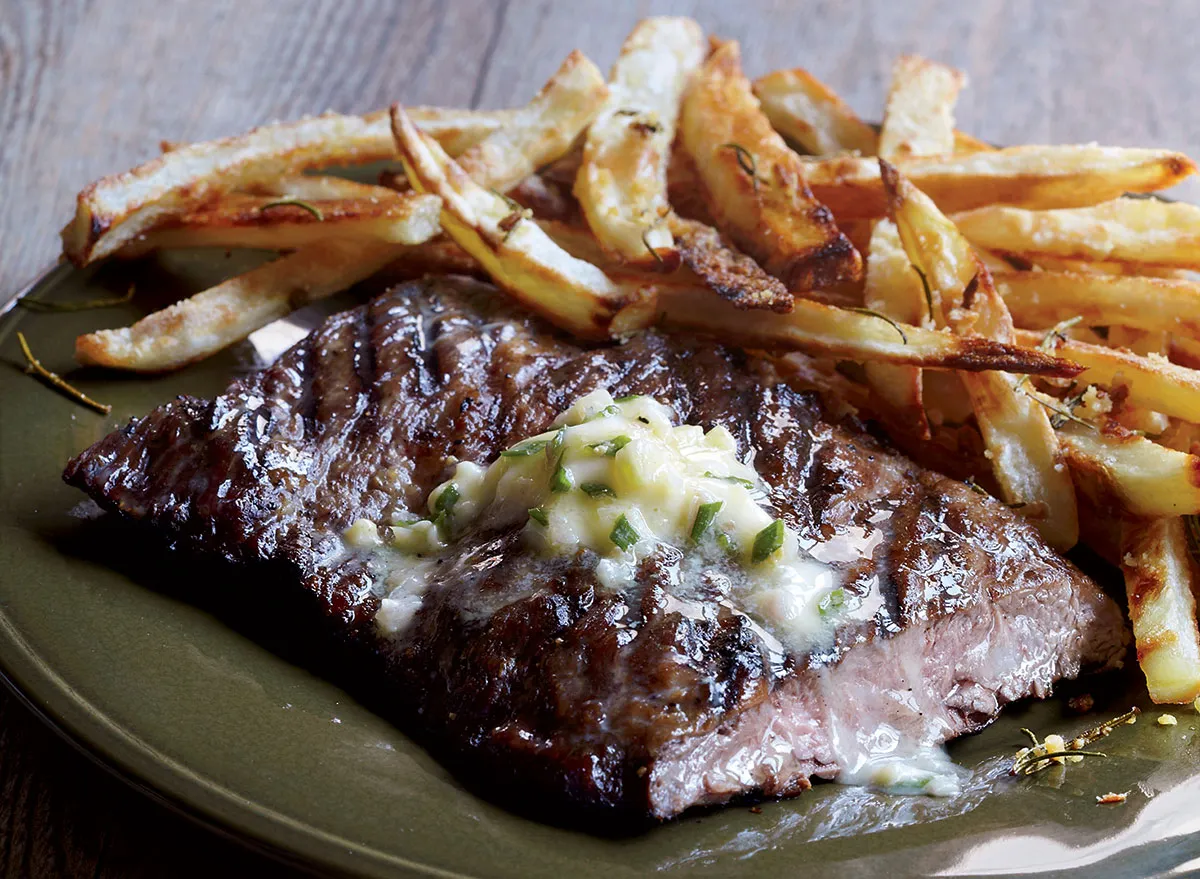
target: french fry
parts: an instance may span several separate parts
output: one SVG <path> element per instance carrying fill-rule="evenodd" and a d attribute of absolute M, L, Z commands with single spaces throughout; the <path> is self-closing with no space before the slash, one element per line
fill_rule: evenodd
<path fill-rule="evenodd" d="M 392 111 L 393 132 L 408 178 L 417 190 L 438 195 L 443 201 L 441 223 L 447 234 L 485 268 L 491 278 L 523 304 L 560 326 L 588 339 L 608 338 L 610 324 L 620 310 L 631 303 L 631 296 L 612 282 L 600 269 L 565 252 L 520 208 L 478 185 L 429 137 L 420 132 L 399 104 Z"/>
<path fill-rule="evenodd" d="M 879 220 L 873 229 L 867 259 L 867 273 L 863 303 L 865 308 L 914 326 L 924 326 L 931 319 L 925 304 L 922 284 L 904 250 L 895 224 L 888 220 Z M 865 368 L 869 386 L 889 405 L 888 420 L 898 429 L 911 432 L 922 438 L 929 438 L 929 427 L 923 400 L 922 372 L 918 369 L 882 363 L 866 363 Z"/>
<path fill-rule="evenodd" d="M 707 52 L 700 26 L 690 19 L 661 17 L 643 19 L 626 40 L 611 75 L 609 102 L 589 127 L 574 191 L 587 222 L 602 247 L 614 258 L 641 266 L 660 266 L 669 272 L 680 263 L 670 232 L 662 221 L 669 210 L 666 174 L 683 92 Z"/>
<path fill-rule="evenodd" d="M 232 194 L 167 222 L 132 241 L 120 251 L 118 255 L 130 257 L 165 248 L 198 247 L 283 249 L 297 249 L 332 238 L 379 241 L 413 245 L 430 240 L 441 232 L 439 217 L 441 202 L 436 196 L 397 193 L 375 186 L 380 194 L 371 200 L 302 201 L 299 205 L 266 197 Z"/>
<path fill-rule="evenodd" d="M 776 71 L 754 81 L 753 89 L 767 117 L 778 132 L 815 156 L 857 151 L 862 156 L 875 156 L 879 137 L 875 130 L 860 119 L 834 91 L 802 68 Z"/>
<path fill-rule="evenodd" d="M 72 262 L 81 266 L 110 255 L 169 216 L 179 214 L 219 194 L 318 167 L 373 162 L 395 157 L 386 110 L 363 116 L 325 115 L 256 128 L 243 135 L 177 147 L 127 172 L 103 178 L 87 186 L 78 196 L 75 216 L 62 232 L 64 252 Z M 415 120 L 454 149 L 477 141 L 506 124 L 509 112 L 483 113 L 414 107 Z"/>
<path fill-rule="evenodd" d="M 1153 356 L 1143 357 L 1133 353 L 1055 336 L 1048 344 L 1057 354 L 1084 367 L 1078 378 L 1079 383 L 1111 387 L 1124 386 L 1128 388 L 1128 400 L 1136 405 L 1188 421 L 1200 421 L 1200 372 L 1169 362 L 1166 358 Z M 1046 340 L 1041 333 L 1017 329 L 1014 338 L 1019 344 L 1038 346 Z"/>
<path fill-rule="evenodd" d="M 1200 268 L 1200 207 L 1182 202 L 1168 202 L 1154 198 L 1119 198 L 1090 207 L 1035 211 L 1011 207 L 991 206 L 959 214 L 952 218 L 972 243 L 991 249 L 1018 254 L 1036 263 L 1044 256 L 1093 261 L 1110 261 L 1133 266 L 1160 266 L 1192 269 Z"/>
<path fill-rule="evenodd" d="M 888 96 L 878 144 L 878 155 L 889 160 L 911 156 L 927 156 L 949 154 L 955 152 L 955 140 L 953 108 L 959 92 L 965 83 L 965 76 L 959 71 L 914 55 L 901 55 L 894 66 L 892 83 Z"/>
<path fill-rule="evenodd" d="M 328 201 L 379 198 L 395 194 L 395 189 L 388 186 L 364 183 L 346 178 L 324 174 L 300 174 L 256 181 L 238 191 L 242 194 L 274 197 L 278 199 L 290 199 L 306 201 Z"/>
<path fill-rule="evenodd" d="M 1200 514 L 1200 459 L 1186 453 L 1167 448 L 1143 437 L 1120 429 L 1099 430 L 1067 421 L 1057 432 L 1071 470 L 1081 473 L 1084 481 L 1095 477 L 1111 493 L 1122 509 L 1135 516 L 1154 517 Z"/>
<path fill-rule="evenodd" d="M 959 72 L 915 56 L 903 56 L 895 64 L 877 150 L 882 158 L 951 153 L 954 147 L 953 106 L 965 79 Z M 868 276 L 864 291 L 864 307 L 917 326 L 933 321 L 920 280 L 913 271 L 894 224 L 887 220 L 876 222 L 868 255 Z M 887 364 L 866 364 L 869 385 L 891 406 L 887 421 L 896 429 L 910 431 L 923 439 L 931 436 L 924 406 L 921 371 Z"/>
<path fill-rule="evenodd" d="M 1156 437 L 1166 431 L 1171 423 L 1169 417 L 1163 413 L 1154 411 L 1130 401 L 1127 386 L 1122 385 L 1111 393 L 1113 405 L 1110 417 L 1126 428 Z M 1107 347 L 1123 349 L 1144 357 L 1153 356 L 1164 359 L 1169 351 L 1169 335 L 1163 331 L 1145 331 L 1114 325 L 1108 329 Z"/>
<path fill-rule="evenodd" d="M 1078 315 L 1087 326 L 1121 326 L 1150 331 L 1163 331 L 1191 336 L 1200 336 L 1200 284 L 1194 281 L 1123 275 L 1107 275 L 1072 272 L 1037 272 L 1006 271 L 993 273 L 994 280 L 1016 323 L 1027 328 L 1049 327 Z"/>
<path fill-rule="evenodd" d="M 805 69 L 775 71 L 754 81 L 754 91 L 773 126 L 779 133 L 812 155 L 826 156 L 847 152 L 869 157 L 877 155 L 879 136 L 875 129 L 861 120 L 834 91 Z M 995 150 L 993 146 L 956 129 L 953 152 L 961 154 Z"/>
<path fill-rule="evenodd" d="M 784 313 L 793 308 L 793 298 L 781 281 L 769 275 L 750 258 L 738 252 L 723 242 L 717 230 L 698 222 L 671 216 L 668 222 L 684 262 L 709 288 L 741 309 L 762 308 Z"/>
<path fill-rule="evenodd" d="M 599 69 L 582 53 L 575 49 L 567 58 L 553 76 L 529 104 L 512 112 L 508 122 L 458 156 L 458 164 L 480 187 L 506 193 L 541 167 L 561 158 L 603 107 L 610 93 Z"/>
<path fill-rule="evenodd" d="M 1195 588 L 1200 585 L 1192 559 L 1184 519 L 1174 517 L 1146 520 L 1124 520 L 1121 529 L 1121 566 L 1126 582 L 1129 616 L 1135 639 L 1138 661 L 1145 675 L 1151 699 L 1157 703 L 1190 703 L 1200 695 L 1200 634 L 1197 630 Z"/>
<path fill-rule="evenodd" d="M 896 167 L 945 212 L 965 211 L 996 203 L 1036 209 L 1081 207 L 1105 202 L 1128 192 L 1150 192 L 1173 186 L 1196 171 L 1194 163 L 1183 154 L 1162 150 L 1109 148 L 1090 146 L 1024 146 L 945 157 L 920 157 L 897 160 Z M 838 220 L 878 217 L 885 214 L 886 202 L 877 164 L 874 160 L 846 156 L 805 162 L 805 176 L 815 198 L 829 208 Z"/>
<path fill-rule="evenodd" d="M 391 262 L 380 273 L 393 283 L 420 278 L 432 274 L 456 274 L 487 280 L 487 275 L 482 266 L 453 241 L 443 237 L 420 244 L 398 248 Z"/>
<path fill-rule="evenodd" d="M 682 144 L 697 166 L 708 207 L 717 227 L 741 250 L 756 260 L 767 272 L 782 279 L 791 291 L 801 293 L 861 277 L 861 258 L 805 184 L 802 162 L 786 145 L 761 110 L 742 71 L 737 42 L 722 43 L 702 66 L 683 103 L 679 127 Z"/>
<path fill-rule="evenodd" d="M 1050 544 L 1063 550 L 1072 547 L 1078 539 L 1078 516 L 1071 477 L 1062 463 L 1057 439 L 1043 406 L 1032 395 L 1023 392 L 1014 378 L 996 372 L 964 374 L 962 378 L 988 451 L 993 473 L 1006 502 L 1046 513 L 1044 517 L 1033 521 Z M 889 210 L 907 254 L 928 282 L 935 320 L 951 327 L 960 336 L 979 334 L 1004 343 L 1013 340 L 1012 321 L 986 270 L 954 226 L 929 199 L 886 162 L 879 160 L 889 200 Z"/>
<path fill-rule="evenodd" d="M 210 356 L 306 303 L 332 295 L 374 274 L 394 258 L 399 245 L 377 241 L 330 240 L 304 248 L 149 315 L 129 327 L 96 331 L 76 339 L 76 359 L 82 364 L 149 373 L 169 371 Z"/>
<path fill-rule="evenodd" d="M 965 370 L 1005 370 L 1015 373 L 1038 374 L 1068 377 L 1077 369 L 1073 365 L 1040 352 L 979 337 L 962 338 L 946 332 L 898 324 L 858 310 L 840 308 L 809 300 L 797 299 L 791 312 L 780 314 L 760 309 L 742 310 L 699 285 L 677 284 L 664 279 L 657 283 L 657 310 L 665 327 L 710 334 L 727 341 L 769 351 L 798 350 L 819 356 L 858 361 L 879 361 L 930 368 Z"/>

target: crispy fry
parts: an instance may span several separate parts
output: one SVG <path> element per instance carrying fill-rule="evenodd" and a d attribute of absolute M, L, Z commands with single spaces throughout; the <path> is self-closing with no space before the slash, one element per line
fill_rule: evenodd
<path fill-rule="evenodd" d="M 683 103 L 680 124 L 680 139 L 697 166 L 709 209 L 719 229 L 769 273 L 782 279 L 792 292 L 804 292 L 861 277 L 861 257 L 832 221 L 828 211 L 813 198 L 804 181 L 803 164 L 773 129 L 760 109 L 741 68 L 737 42 L 720 44 L 702 68 Z"/>
<path fill-rule="evenodd" d="M 1023 146 L 948 157 L 911 158 L 897 161 L 897 168 L 945 212 L 964 211 L 992 204 L 1006 204 L 1036 209 L 1080 207 L 1111 200 L 1126 192 L 1149 192 L 1173 186 L 1196 171 L 1193 161 L 1181 154 L 1163 150 L 1127 149 L 1084 146 Z M 813 195 L 840 220 L 883 216 L 887 207 L 876 161 L 867 158 L 838 157 L 805 163 L 805 173 Z"/>
<path fill-rule="evenodd" d="M 1121 565 L 1126 581 L 1129 616 L 1136 641 L 1138 661 L 1145 675 L 1151 699 L 1157 703 L 1190 703 L 1200 695 L 1200 633 L 1197 629 L 1195 591 L 1197 574 L 1191 558 L 1184 521 L 1176 517 L 1147 520 L 1129 520 L 1121 523 Z"/>
<path fill-rule="evenodd" d="M 885 315 L 903 323 L 924 327 L 931 318 L 926 307 L 922 283 L 903 249 L 896 226 L 891 220 L 881 220 L 874 225 L 867 259 L 867 274 L 863 303 L 865 308 Z M 888 422 L 897 429 L 911 432 L 922 438 L 929 438 L 929 427 L 923 400 L 922 374 L 919 369 L 882 363 L 866 363 L 865 369 L 869 385 L 889 407 Z"/>
<path fill-rule="evenodd" d="M 1118 276 L 1065 272 L 1030 272 L 1006 271 L 994 273 L 996 284 L 1017 323 L 1027 328 L 1048 327 L 1076 315 L 1082 316 L 1084 324 L 1091 326 L 1121 326 L 1150 331 L 1162 331 L 1200 337 L 1200 283 L 1194 281 L 1133 276 Z"/>
<path fill-rule="evenodd" d="M 962 375 L 993 469 L 993 474 L 1007 502 L 1046 512 L 1045 517 L 1034 521 L 1048 542 L 1061 549 L 1072 547 L 1078 538 L 1078 517 L 1072 481 L 1062 464 L 1058 442 L 1044 408 L 1030 395 L 1022 392 L 1014 378 L 995 372 Z M 906 253 L 928 281 L 935 320 L 951 327 L 959 336 L 978 334 L 1006 343 L 1013 339 L 1012 321 L 985 268 L 951 222 L 937 210 L 932 201 L 896 172 L 890 164 L 879 160 L 889 200 L 889 212 L 895 222 Z"/>
<path fill-rule="evenodd" d="M 301 174 L 256 181 L 240 190 L 242 194 L 274 197 L 278 199 L 295 199 L 307 201 L 324 201 L 378 198 L 394 194 L 396 189 L 386 186 L 366 183 L 326 174 Z"/>
<path fill-rule="evenodd" d="M 573 257 L 559 247 L 518 207 L 475 183 L 432 139 L 420 132 L 398 104 L 393 109 L 393 131 L 407 175 L 416 189 L 439 195 L 444 203 L 440 221 L 449 236 L 480 263 L 497 284 L 531 309 L 555 323 L 586 338 L 607 338 L 613 317 L 630 302 L 630 296 L 593 265 Z"/>
<path fill-rule="evenodd" d="M 959 71 L 914 55 L 901 55 L 894 66 L 892 83 L 887 100 L 878 146 L 878 155 L 889 160 L 911 156 L 925 156 L 949 154 L 955 151 L 955 140 L 953 108 L 959 92 L 965 83 L 965 76 Z"/>
<path fill-rule="evenodd" d="M 959 130 L 955 130 L 954 135 L 954 144 L 953 149 L 954 153 L 962 155 L 980 152 L 988 152 L 995 151 L 996 147 Z"/>
<path fill-rule="evenodd" d="M 446 238 L 439 238 L 422 244 L 398 248 L 391 262 L 380 273 L 393 283 L 419 278 L 431 274 L 458 274 L 486 280 L 487 275 L 482 266 L 453 241 Z"/>
<path fill-rule="evenodd" d="M 313 168 L 342 164 L 357 164 L 393 158 L 395 147 L 390 135 L 386 110 L 359 117 L 330 114 L 257 128 L 243 135 L 178 147 L 132 170 L 97 180 L 78 195 L 75 217 L 62 232 L 64 252 L 76 265 L 84 265 L 109 255 L 171 215 L 182 213 L 216 195 Z M 510 114 L 414 108 L 416 121 L 455 148 L 476 141 L 505 124 Z"/>
<path fill-rule="evenodd" d="M 251 332 L 283 316 L 303 304 L 332 295 L 374 274 L 396 255 L 398 245 L 378 241 L 329 240 L 302 249 L 147 316 L 131 327 L 103 330 L 76 338 L 76 358 L 80 363 L 141 372 L 160 372 L 173 370 L 209 356 L 248 336 Z"/>
<path fill-rule="evenodd" d="M 1068 376 L 1076 369 L 1065 361 L 1051 358 L 1041 352 L 980 338 L 960 338 L 953 334 L 890 322 L 858 310 L 844 309 L 809 300 L 797 299 L 793 310 L 785 315 L 759 309 L 743 310 L 715 296 L 705 287 L 663 281 L 658 284 L 658 310 L 666 326 L 709 334 L 744 345 L 767 350 L 801 350 L 811 354 L 860 361 L 880 361 L 933 368 L 968 370 L 1005 370 L 1013 372 Z"/>
<path fill-rule="evenodd" d="M 698 222 L 671 216 L 669 224 L 685 264 L 711 289 L 740 309 L 763 308 L 781 312 L 790 311 L 793 307 L 793 298 L 781 281 L 767 274 L 754 261 L 723 242 L 717 230 Z"/>
<path fill-rule="evenodd" d="M 467 150 L 459 157 L 458 164 L 480 187 L 506 193 L 541 167 L 561 158 L 602 108 L 610 93 L 599 69 L 582 53 L 575 49 L 567 58 L 553 76 L 529 104 L 514 111 L 507 123 Z"/>
<path fill-rule="evenodd" d="M 396 193 L 376 186 L 381 194 L 372 200 L 304 201 L 306 207 L 292 206 L 267 197 L 227 195 L 215 202 L 173 219 L 129 243 L 119 253 L 123 256 L 137 256 L 153 250 L 181 247 L 295 249 L 331 239 L 375 240 L 400 244 L 420 244 L 440 234 L 439 216 L 441 203 L 436 196 Z"/>
<path fill-rule="evenodd" d="M 1050 343 L 1057 354 L 1085 367 L 1077 380 L 1083 384 L 1095 384 L 1107 387 L 1128 387 L 1128 400 L 1139 406 L 1189 421 L 1200 421 L 1200 371 L 1173 364 L 1161 356 L 1142 357 L 1134 353 L 1054 336 Z M 1044 334 L 1019 329 L 1014 336 L 1017 342 L 1028 345 L 1040 345 L 1044 339 Z"/>
<path fill-rule="evenodd" d="M 878 136 L 875 130 L 860 119 L 838 95 L 803 68 L 776 71 L 754 81 L 753 89 L 773 127 L 784 136 L 814 155 L 825 155 L 843 152 L 856 152 L 865 156 L 876 155 Z"/>
<path fill-rule="evenodd" d="M 1135 516 L 1152 517 L 1188 515 L 1200 513 L 1200 458 L 1168 448 L 1118 427 L 1099 431 L 1068 421 L 1058 431 L 1062 447 L 1072 470 L 1081 472 L 1083 482 L 1097 479 L 1117 501 L 1120 508 Z"/>
<path fill-rule="evenodd" d="M 614 257 L 640 266 L 658 266 L 670 271 L 680 262 L 670 232 L 662 221 L 669 209 L 666 172 L 684 88 L 704 58 L 706 47 L 700 26 L 689 18 L 644 18 L 627 38 L 612 72 L 609 101 L 589 128 L 574 189 L 586 220 L 602 247 Z"/>
<path fill-rule="evenodd" d="M 1162 266 L 1193 269 L 1200 268 L 1200 206 L 1178 202 L 1168 202 L 1153 198 L 1119 198 L 1095 206 L 1069 209 L 1034 211 L 1011 207 L 991 206 L 956 215 L 953 219 L 970 241 L 984 247 L 1018 254 L 1036 263 L 1044 256 L 1095 261 L 1109 261 L 1136 266 Z"/>

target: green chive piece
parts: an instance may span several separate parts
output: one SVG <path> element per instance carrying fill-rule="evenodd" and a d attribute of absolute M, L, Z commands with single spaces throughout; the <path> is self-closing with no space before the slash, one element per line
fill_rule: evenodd
<path fill-rule="evenodd" d="M 608 496 L 616 498 L 616 492 L 609 486 L 605 484 L 596 482 L 588 482 L 580 485 L 580 489 L 591 497 Z"/>
<path fill-rule="evenodd" d="M 550 444 L 550 440 L 530 440 L 513 447 L 500 452 L 502 457 L 526 457 L 531 456 L 544 449 Z"/>
<path fill-rule="evenodd" d="M 561 454 L 565 445 L 566 429 L 564 426 L 558 430 L 548 444 L 546 453 L 548 459 L 557 463 L 561 463 Z"/>
<path fill-rule="evenodd" d="M 718 532 L 716 538 L 716 542 L 719 548 L 730 558 L 736 558 L 740 553 L 740 548 L 734 539 L 724 532 Z"/>
<path fill-rule="evenodd" d="M 627 550 L 639 540 L 640 536 L 636 530 L 629 522 L 626 515 L 622 514 L 616 521 L 610 535 L 610 540 L 622 550 Z"/>
<path fill-rule="evenodd" d="M 740 485 L 748 489 L 752 490 L 756 487 L 754 483 L 748 480 L 739 477 L 728 475 L 720 475 L 710 471 L 706 471 L 704 475 L 707 478 L 716 479 Z"/>
<path fill-rule="evenodd" d="M 460 491 L 456 484 L 451 482 L 440 493 L 435 504 L 435 512 L 439 514 L 449 514 L 453 509 L 455 505 L 460 498 Z"/>
<path fill-rule="evenodd" d="M 714 501 L 700 505 L 698 510 L 690 534 L 690 542 L 696 544 L 703 538 L 712 525 L 717 514 L 723 506 L 723 501 Z"/>
<path fill-rule="evenodd" d="M 823 597 L 818 604 L 818 609 L 821 616 L 826 617 L 845 605 L 845 590 L 839 587 L 832 590 Z"/>
<path fill-rule="evenodd" d="M 549 524 L 549 518 L 547 513 L 544 508 L 540 507 L 531 508 L 527 511 L 530 519 L 531 519 L 546 528 Z"/>
<path fill-rule="evenodd" d="M 550 484 L 551 491 L 557 493 L 564 493 L 570 491 L 574 486 L 575 482 L 573 474 L 563 465 L 559 464 L 551 477 Z"/>
<path fill-rule="evenodd" d="M 785 532 L 783 523 L 781 519 L 775 519 L 772 523 L 760 531 L 756 536 L 752 551 L 752 563 L 757 564 L 765 561 L 783 546 Z"/>
<path fill-rule="evenodd" d="M 644 395 L 635 394 L 620 397 L 615 399 L 614 403 L 618 404 L 622 404 L 627 403 L 639 398 Z"/>
<path fill-rule="evenodd" d="M 604 456 L 611 457 L 615 456 L 618 451 L 623 448 L 631 442 L 632 438 L 626 435 L 618 435 L 608 440 L 595 443 L 590 445 L 589 448 Z"/>
<path fill-rule="evenodd" d="M 588 422 L 595 420 L 620 414 L 619 408 L 615 405 L 608 405 L 587 418 L 585 421 Z"/>

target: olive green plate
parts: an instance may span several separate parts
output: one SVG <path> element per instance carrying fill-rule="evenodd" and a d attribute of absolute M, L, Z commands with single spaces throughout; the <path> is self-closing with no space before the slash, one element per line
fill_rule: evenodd
<path fill-rule="evenodd" d="M 1153 713 L 1115 733 L 1102 747 L 1111 755 L 1021 781 L 1006 776 L 1007 759 L 1022 742 L 1019 727 L 1070 733 L 1094 722 L 1067 713 L 1061 699 L 1013 709 L 987 731 L 953 744 L 952 757 L 976 773 L 962 796 L 949 800 L 896 797 L 826 783 L 794 800 L 732 807 L 686 817 L 640 835 L 617 839 L 549 826 L 509 813 L 468 791 L 425 752 L 337 687 L 254 641 L 228 622 L 177 597 L 183 562 L 151 551 L 111 521 L 100 518 L 59 477 L 66 460 L 124 422 L 181 393 L 208 396 L 303 334 L 296 322 L 280 322 L 234 350 L 168 377 L 141 378 L 72 369 L 72 340 L 78 332 L 126 323 L 180 292 L 202 288 L 262 257 L 179 252 L 149 262 L 80 272 L 63 266 L 49 272 L 29 293 L 36 299 L 76 301 L 122 293 L 134 279 L 139 293 L 133 303 L 103 310 L 39 315 L 17 307 L 0 318 L 0 662 L 11 684 L 56 727 L 122 774 L 213 825 L 326 870 L 373 876 L 408 874 L 615 879 L 652 872 L 720 876 L 989 875 L 1036 872 L 1107 876 L 1187 872 L 1200 866 L 1200 751 L 1194 711 L 1180 709 L 1178 727 L 1157 727 Z M 114 409 L 107 418 L 81 408 L 23 373 L 15 333 L 23 330 L 39 358 Z M 1147 706 L 1135 668 L 1123 679 L 1094 683 L 1099 716 L 1111 716 L 1134 702 Z M 1131 791 L 1125 806 L 1097 806 L 1095 796 L 1110 791 Z"/>

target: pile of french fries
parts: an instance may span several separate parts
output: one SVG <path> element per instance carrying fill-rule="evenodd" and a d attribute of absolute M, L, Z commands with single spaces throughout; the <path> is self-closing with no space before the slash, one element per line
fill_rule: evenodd
<path fill-rule="evenodd" d="M 65 254 L 78 265 L 179 247 L 258 248 L 279 251 L 279 258 L 125 327 L 91 333 L 76 340 L 81 363 L 157 373 L 209 356 L 305 303 L 345 289 L 384 269 L 397 278 L 435 272 L 476 274 L 569 333 L 591 341 L 618 338 L 650 327 L 704 334 L 771 354 L 783 370 L 886 426 L 896 445 L 919 460 L 962 478 L 1028 517 L 1055 548 L 1068 550 L 1082 538 L 1123 569 L 1139 659 L 1156 702 L 1187 702 L 1200 696 L 1200 642 L 1196 622 L 1200 496 L 1200 282 L 1200 208 L 1143 197 L 1196 172 L 1190 158 L 1165 150 L 1078 146 L 991 147 L 955 129 L 954 111 L 964 74 L 918 56 L 897 61 L 880 128 L 867 125 L 827 86 L 801 68 L 747 79 L 736 42 L 706 39 L 695 21 L 653 17 L 636 25 L 607 79 L 586 56 L 574 51 L 529 105 L 497 112 L 397 106 L 363 116 L 322 115 L 208 143 L 165 146 L 159 158 L 85 188 L 63 236 Z M 400 166 L 369 185 L 320 172 L 324 168 L 399 160 Z"/>

